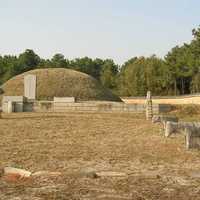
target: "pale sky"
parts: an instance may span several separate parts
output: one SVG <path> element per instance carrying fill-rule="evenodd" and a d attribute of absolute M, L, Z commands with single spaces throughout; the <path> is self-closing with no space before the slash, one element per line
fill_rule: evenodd
<path fill-rule="evenodd" d="M 200 16 L 199 12 L 200 4 L 200 0 L 0 0 L 0 55 L 11 54 L 18 54 L 22 52 L 27 48 L 32 49 L 40 56 L 46 58 L 50 58 L 56 53 L 60 53 L 64 54 L 66 58 L 70 59 L 87 56 L 93 58 L 112 58 L 116 63 L 120 64 L 135 56 L 148 56 L 155 54 L 162 57 L 174 46 L 188 42 L 192 39 L 192 29 L 197 28 L 200 23 Z"/>

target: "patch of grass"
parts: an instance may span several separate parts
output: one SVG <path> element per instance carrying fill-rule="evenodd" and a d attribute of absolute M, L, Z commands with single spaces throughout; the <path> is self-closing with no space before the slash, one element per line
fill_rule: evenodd
<path fill-rule="evenodd" d="M 200 110 L 200 105 L 190 104 L 188 105 L 179 105 L 173 106 L 174 108 L 172 112 L 171 113 L 176 115 L 180 118 L 185 120 L 194 121 L 200 121 L 196 119 L 198 118 L 199 120 Z"/>

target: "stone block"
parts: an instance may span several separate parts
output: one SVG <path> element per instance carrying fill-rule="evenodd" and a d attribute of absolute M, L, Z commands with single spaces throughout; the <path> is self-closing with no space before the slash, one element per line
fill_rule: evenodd
<path fill-rule="evenodd" d="M 24 104 L 23 107 L 24 112 L 33 112 L 34 110 L 34 103 L 32 102 L 28 102 Z"/>
<path fill-rule="evenodd" d="M 32 173 L 23 169 L 21 169 L 10 167 L 6 167 L 2 170 L 4 171 L 4 175 L 13 174 L 19 174 L 21 176 L 25 177 L 29 177 L 31 174 Z"/>
<path fill-rule="evenodd" d="M 9 102 L 4 102 L 2 105 L 2 111 L 5 113 L 10 113 L 14 112 L 14 103 L 11 101 L 7 101 Z"/>
<path fill-rule="evenodd" d="M 11 113 L 11 109 L 12 111 L 13 112 L 23 112 L 23 105 L 25 101 L 25 98 L 22 96 L 3 96 L 2 103 L 2 111 L 6 113 Z M 12 107 L 11 105 L 12 103 Z"/>
<path fill-rule="evenodd" d="M 75 103 L 75 97 L 54 97 L 54 102 L 57 103 Z"/>
<path fill-rule="evenodd" d="M 18 182 L 25 181 L 29 179 L 30 179 L 31 175 L 31 172 L 21 169 L 10 167 L 5 167 L 3 170 L 3 175 L 2 175 L 4 180 L 8 182 L 14 182 L 12 183 Z"/>
<path fill-rule="evenodd" d="M 24 77 L 24 96 L 28 98 L 26 99 L 35 100 L 36 98 L 36 75 L 32 75 L 30 74 L 25 76 Z"/>
<path fill-rule="evenodd" d="M 23 108 L 23 102 L 15 102 L 14 105 L 14 112 L 23 112 L 24 111 Z"/>
<path fill-rule="evenodd" d="M 127 177 L 127 174 L 123 172 L 119 172 L 109 171 L 101 171 L 103 172 L 99 172 L 95 173 L 98 175 L 96 176 L 103 177 Z"/>
<path fill-rule="evenodd" d="M 3 96 L 2 103 L 10 101 L 15 102 L 24 102 L 25 101 L 25 97 L 23 96 Z"/>
<path fill-rule="evenodd" d="M 12 113 L 14 110 L 14 103 L 12 101 L 8 101 L 7 104 L 7 113 Z"/>

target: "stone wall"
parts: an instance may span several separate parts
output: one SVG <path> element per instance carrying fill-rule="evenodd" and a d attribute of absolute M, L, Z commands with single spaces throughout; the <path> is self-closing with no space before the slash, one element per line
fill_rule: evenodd
<path fill-rule="evenodd" d="M 28 102 L 24 103 L 24 111 L 27 112 L 71 112 L 75 111 L 84 112 L 84 111 L 91 112 L 125 112 L 130 113 L 128 112 L 135 113 L 145 113 L 146 109 L 146 106 L 141 104 L 129 104 L 113 102 L 87 102 L 67 103 L 62 102 L 44 101 L 37 101 L 33 102 Z M 169 105 L 163 105 L 153 104 L 153 114 L 157 114 L 162 112 L 166 112 L 171 110 L 171 106 Z"/>

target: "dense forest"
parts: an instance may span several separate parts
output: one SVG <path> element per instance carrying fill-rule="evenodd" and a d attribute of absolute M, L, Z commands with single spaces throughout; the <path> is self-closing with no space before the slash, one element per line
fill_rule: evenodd
<path fill-rule="evenodd" d="M 196 93 L 200 93 L 200 27 L 192 31 L 193 38 L 190 43 L 186 43 L 181 46 L 177 46 L 171 49 L 163 59 L 159 58 L 154 55 L 150 57 L 133 57 L 121 66 L 115 64 L 113 60 L 109 59 L 102 60 L 98 58 L 92 59 L 87 57 L 70 60 L 66 59 L 63 54 L 56 54 L 50 59 L 44 59 L 38 56 L 33 50 L 29 49 L 17 56 L 10 55 L 0 56 L 0 85 L 12 77 L 23 72 L 38 68 L 49 68 L 53 67 L 74 69 L 91 75 L 100 81 L 106 87 L 110 88 L 115 93 L 122 96 L 141 96 L 145 95 L 147 90 L 152 91 L 153 95 L 175 95 Z"/>

